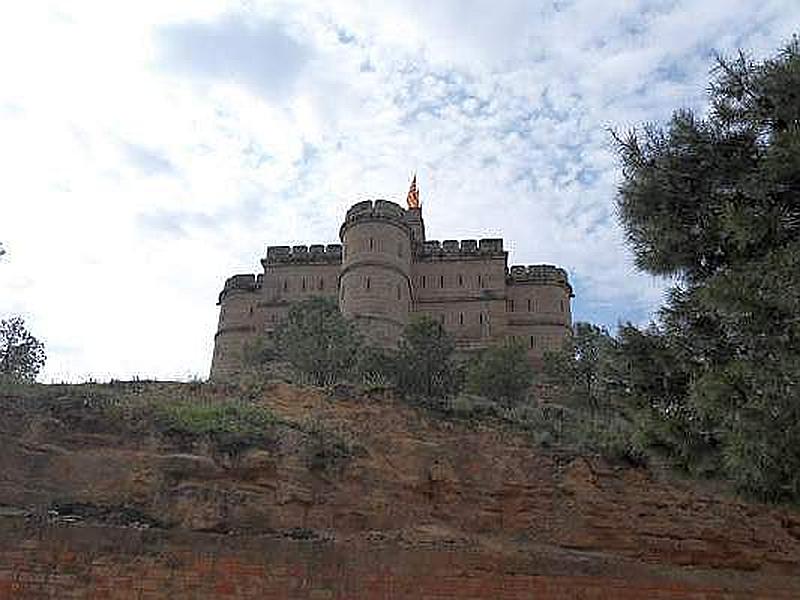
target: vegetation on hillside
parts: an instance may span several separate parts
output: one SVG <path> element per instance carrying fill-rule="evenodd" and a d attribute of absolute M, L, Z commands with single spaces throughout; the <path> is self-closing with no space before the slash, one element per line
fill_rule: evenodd
<path fill-rule="evenodd" d="M 644 330 L 625 324 L 614 337 L 585 325 L 576 327 L 576 338 L 564 354 L 549 358 L 556 382 L 574 398 L 578 392 L 596 408 L 603 408 L 622 428 L 630 447 L 649 455 L 659 454 L 689 473 L 722 477 L 734 482 L 741 491 L 765 500 L 800 500 L 800 264 L 800 44 L 796 38 L 774 58 L 756 64 L 741 54 L 733 60 L 720 59 L 710 85 L 710 107 L 706 118 L 687 110 L 678 110 L 664 127 L 651 125 L 618 139 L 624 179 L 617 198 L 620 219 L 639 267 L 649 273 L 672 276 L 676 282 L 653 324 Z"/>
<path fill-rule="evenodd" d="M 465 388 L 470 393 L 485 397 L 496 402 L 508 405 L 518 404 L 524 401 L 534 381 L 534 371 L 524 346 L 520 343 L 508 340 L 508 343 L 490 347 L 481 352 L 471 359 L 467 366 Z"/>
<path fill-rule="evenodd" d="M 25 326 L 24 320 L 20 317 L 13 317 L 8 320 L 4 319 L 0 320 L 0 382 L 31 382 L 35 380 L 46 360 L 44 345 L 31 334 Z"/>
<path fill-rule="evenodd" d="M 314 385 L 329 385 L 349 377 L 356 367 L 362 343 L 353 323 L 341 315 L 335 302 L 327 298 L 312 298 L 293 305 L 289 312 L 288 317 L 279 324 L 274 335 L 274 344 L 277 355 L 288 362 L 298 371 L 308 376 Z"/>

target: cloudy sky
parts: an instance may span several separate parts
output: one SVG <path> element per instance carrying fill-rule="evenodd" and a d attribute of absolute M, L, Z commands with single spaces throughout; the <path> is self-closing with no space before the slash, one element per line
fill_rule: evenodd
<path fill-rule="evenodd" d="M 0 318 L 19 313 L 46 344 L 49 357 L 43 381 L 141 377 L 182 378 L 207 375 L 217 315 L 216 296 L 228 274 L 256 272 L 267 245 L 337 242 L 338 225 L 348 205 L 374 196 L 403 201 L 412 171 L 417 170 L 429 238 L 505 237 L 512 264 L 554 263 L 567 267 L 576 289 L 575 317 L 614 326 L 619 320 L 645 323 L 660 300 L 665 283 L 635 272 L 614 218 L 613 199 L 619 173 L 608 131 L 666 119 L 677 106 L 702 110 L 713 55 L 745 48 L 758 58 L 772 54 L 800 28 L 800 3 L 796 0 L 523 0 L 241 1 L 25 1 L 4 5 L 0 22 L 0 241 L 7 252 L 0 260 Z"/>

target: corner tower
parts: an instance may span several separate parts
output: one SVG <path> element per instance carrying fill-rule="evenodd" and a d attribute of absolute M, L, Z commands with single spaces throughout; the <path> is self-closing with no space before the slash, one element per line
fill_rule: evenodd
<path fill-rule="evenodd" d="M 340 293 L 339 306 L 344 315 L 354 318 L 359 328 L 374 345 L 385 347 L 395 347 L 409 318 L 413 300 L 410 276 L 412 257 L 412 228 L 407 221 L 406 212 L 400 205 L 384 200 L 358 202 L 347 211 L 346 218 L 340 229 L 340 236 L 343 246 L 343 257 L 340 278 Z"/>

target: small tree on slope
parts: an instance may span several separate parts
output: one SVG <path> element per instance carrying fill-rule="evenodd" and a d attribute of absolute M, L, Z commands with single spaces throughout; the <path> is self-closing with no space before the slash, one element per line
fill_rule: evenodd
<path fill-rule="evenodd" d="M 43 343 L 37 340 L 25 327 L 24 320 L 20 317 L 14 317 L 7 320 L 0 320 L 0 381 L 29 383 L 33 382 L 43 366 L 46 359 Z"/>

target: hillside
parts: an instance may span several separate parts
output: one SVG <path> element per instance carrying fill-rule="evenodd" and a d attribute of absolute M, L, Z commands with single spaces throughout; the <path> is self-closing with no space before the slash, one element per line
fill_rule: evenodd
<path fill-rule="evenodd" d="M 447 419 L 403 404 L 384 393 L 364 394 L 346 387 L 328 391 L 276 383 L 250 388 L 201 384 L 123 384 L 5 388 L 0 393 L 3 412 L 0 437 L 0 598 L 156 598 L 160 597 L 345 598 L 791 598 L 800 597 L 800 512 L 789 508 L 760 505 L 650 469 L 615 464 L 565 448 L 546 448 L 494 419 Z M 208 415 L 171 411 L 165 405 L 220 407 L 231 398 L 246 398 L 244 405 L 264 430 L 252 431 L 229 421 L 223 433 L 208 431 Z"/>

